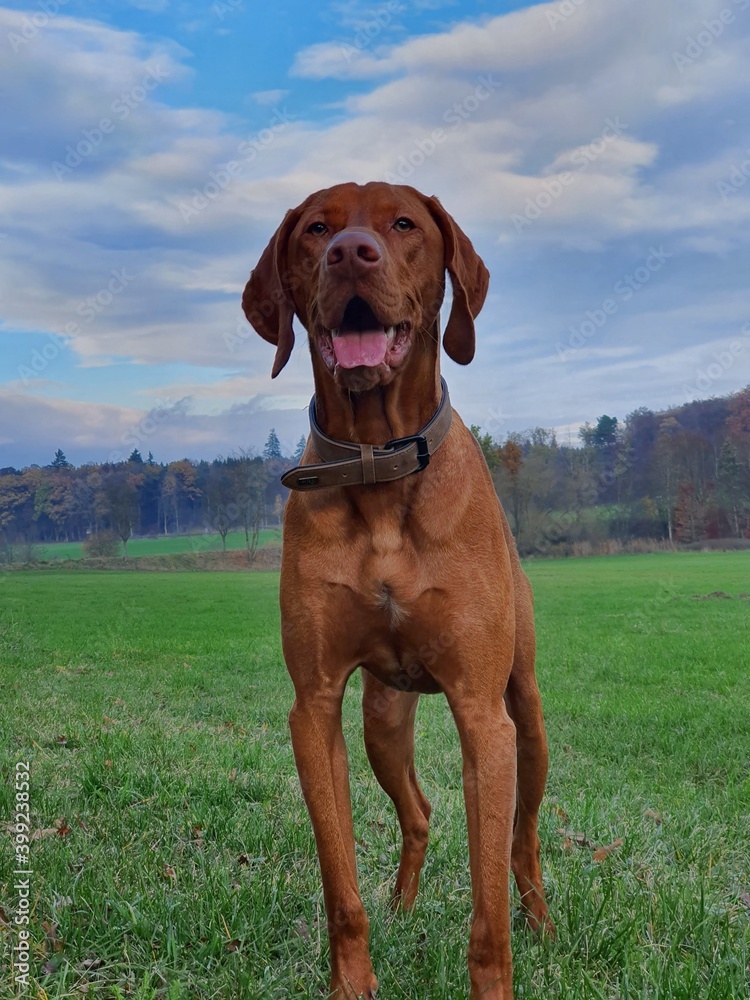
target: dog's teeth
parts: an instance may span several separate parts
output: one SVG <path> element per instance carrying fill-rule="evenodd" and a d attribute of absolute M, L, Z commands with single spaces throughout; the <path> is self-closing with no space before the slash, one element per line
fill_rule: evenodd
<path fill-rule="evenodd" d="M 391 325 L 386 331 L 387 338 L 390 340 L 395 336 L 395 327 Z"/>
<path fill-rule="evenodd" d="M 335 337 L 339 335 L 339 328 L 335 328 L 330 331 L 331 337 Z"/>

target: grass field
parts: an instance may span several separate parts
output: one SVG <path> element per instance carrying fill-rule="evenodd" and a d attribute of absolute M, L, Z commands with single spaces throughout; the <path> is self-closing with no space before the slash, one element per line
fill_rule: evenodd
<path fill-rule="evenodd" d="M 286 720 L 292 696 L 279 648 L 276 573 L 70 574 L 19 572 L 0 577 L 0 816 L 5 831 L 12 812 L 11 784 L 16 761 L 31 761 L 32 861 L 32 986 L 27 995 L 13 986 L 9 956 L 17 931 L 0 921 L 3 950 L 0 997 L 64 998 L 269 1000 L 326 996 L 327 960 L 319 876 L 313 838 L 296 779 Z M 551 772 L 541 826 L 543 866 L 558 939 L 536 943 L 515 920 L 514 943 L 517 1000 L 748 1000 L 750 980 L 750 599 L 750 556 L 696 553 L 530 563 L 538 615 L 540 677 L 551 749 Z M 418 717 L 417 765 L 433 810 L 430 848 L 415 915 L 392 915 L 386 906 L 397 864 L 397 823 L 390 803 L 375 783 L 364 756 L 355 676 L 345 706 L 362 894 L 371 919 L 372 954 L 385 1000 L 460 1000 L 469 994 L 465 955 L 471 914 L 459 746 L 444 699 L 424 697 Z M 10 834 L 0 833 L 0 918 L 13 919 L 17 907 Z M 593 851 L 621 839 L 623 843 L 597 864 Z"/>
<path fill-rule="evenodd" d="M 189 552 L 222 551 L 221 537 L 217 534 L 211 535 L 189 535 L 161 536 L 153 538 L 133 538 L 128 542 L 127 551 L 129 557 L 168 555 Z M 60 542 L 33 545 L 33 555 L 36 560 L 80 560 L 83 555 L 81 542 Z M 247 547 L 244 531 L 229 532 L 226 541 L 228 550 L 238 550 Z M 260 532 L 259 545 L 281 542 L 281 531 L 276 529 L 265 529 Z"/>

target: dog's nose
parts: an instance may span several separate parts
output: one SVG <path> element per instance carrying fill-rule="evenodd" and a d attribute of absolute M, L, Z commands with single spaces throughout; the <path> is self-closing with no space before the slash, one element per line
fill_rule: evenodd
<path fill-rule="evenodd" d="M 381 247 L 375 238 L 366 232 L 354 230 L 344 230 L 335 235 L 329 244 L 326 255 L 326 265 L 329 269 L 334 268 L 348 267 L 363 270 L 367 270 L 379 264 L 382 259 Z"/>

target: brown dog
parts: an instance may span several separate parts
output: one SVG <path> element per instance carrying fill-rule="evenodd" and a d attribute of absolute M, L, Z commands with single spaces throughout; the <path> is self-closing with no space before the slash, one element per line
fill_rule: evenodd
<path fill-rule="evenodd" d="M 486 295 L 489 274 L 468 239 L 438 202 L 407 186 L 342 184 L 314 194 L 287 215 L 248 280 L 242 306 L 259 335 L 277 346 L 273 377 L 281 371 L 292 351 L 294 314 L 308 331 L 315 385 L 311 435 L 300 468 L 284 478 L 293 488 L 285 513 L 281 592 L 283 652 L 297 695 L 289 717 L 296 763 L 317 842 L 329 929 L 333 997 L 374 997 L 377 985 L 368 950 L 368 922 L 358 890 L 346 749 L 342 733 L 341 706 L 347 679 L 361 666 L 366 749 L 377 779 L 395 804 L 404 840 L 393 899 L 407 909 L 414 903 L 427 843 L 430 806 L 417 781 L 414 765 L 414 722 L 419 693 L 445 693 L 461 740 L 474 914 L 468 951 L 472 1000 L 509 1000 L 513 997 L 509 915 L 509 871 L 512 867 L 530 925 L 551 932 L 540 871 L 537 817 L 546 779 L 548 756 L 541 704 L 534 671 L 535 642 L 531 591 L 477 441 L 451 409 L 439 375 L 439 313 L 448 269 L 454 301 L 442 344 L 451 358 L 464 365 L 474 357 L 474 322 Z"/>

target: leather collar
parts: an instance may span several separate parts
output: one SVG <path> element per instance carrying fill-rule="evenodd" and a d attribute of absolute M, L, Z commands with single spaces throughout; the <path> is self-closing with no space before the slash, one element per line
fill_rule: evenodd
<path fill-rule="evenodd" d="M 290 489 L 308 491 L 338 486 L 365 485 L 390 482 L 423 470 L 429 463 L 431 457 L 446 438 L 452 422 L 452 411 L 447 385 L 441 376 L 442 398 L 437 410 L 429 422 L 414 435 L 392 440 L 381 446 L 336 440 L 325 434 L 316 423 L 315 396 L 311 400 L 309 411 L 311 441 L 315 452 L 322 458 L 322 463 L 299 466 L 288 471 L 281 478 L 282 484 Z"/>

